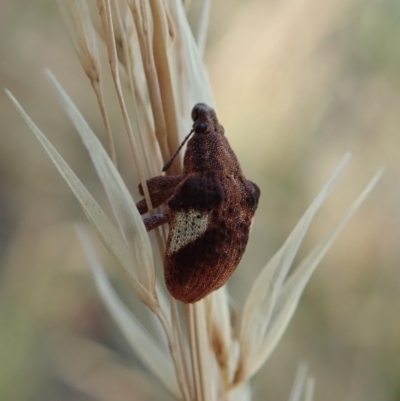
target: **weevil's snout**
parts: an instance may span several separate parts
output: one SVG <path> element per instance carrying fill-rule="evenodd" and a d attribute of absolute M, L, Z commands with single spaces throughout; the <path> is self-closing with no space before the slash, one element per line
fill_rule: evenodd
<path fill-rule="evenodd" d="M 204 103 L 198 103 L 193 107 L 191 115 L 193 122 L 204 119 L 208 116 L 211 117 L 211 116 L 215 116 L 215 110 L 210 107 Z"/>
<path fill-rule="evenodd" d="M 224 133 L 222 126 L 220 126 L 214 109 L 203 103 L 199 103 L 194 106 L 192 110 L 193 128 L 194 132 L 199 134 L 202 133 L 208 133 L 216 131 Z"/>

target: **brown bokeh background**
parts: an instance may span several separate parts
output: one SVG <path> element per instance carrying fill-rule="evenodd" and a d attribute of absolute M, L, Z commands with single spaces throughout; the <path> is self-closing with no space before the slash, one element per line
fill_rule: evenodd
<path fill-rule="evenodd" d="M 400 3 L 395 0 L 336 0 L 325 2 L 314 0 L 220 0 L 213 3 L 209 37 L 205 58 L 217 102 L 220 119 L 248 177 L 258 183 L 263 193 L 245 258 L 228 285 L 239 310 L 259 270 L 283 242 L 345 152 L 352 151 L 352 160 L 339 184 L 318 215 L 299 254 L 304 256 L 339 218 L 379 167 L 387 168 L 381 181 L 342 233 L 310 281 L 295 317 L 275 352 L 253 382 L 255 400 L 287 400 L 298 362 L 307 361 L 317 383 L 315 400 L 336 401 L 400 400 L 400 134 Z M 0 91 L 0 400 L 71 400 L 116 399 L 155 400 L 166 399 L 162 389 L 154 386 L 118 332 L 99 300 L 73 230 L 73 223 L 85 220 L 77 202 L 9 100 Z M 103 206 L 108 205 L 88 157 L 44 75 L 44 68 L 51 68 L 102 139 L 103 130 L 93 94 L 74 53 L 55 3 L 49 0 L 29 1 L 2 0 L 0 16 L 0 86 L 9 88 Z M 134 168 L 122 135 L 117 141 L 122 174 L 136 196 Z M 113 281 L 135 309 L 135 300 L 115 273 Z M 122 126 L 117 106 L 110 104 L 113 127 Z"/>

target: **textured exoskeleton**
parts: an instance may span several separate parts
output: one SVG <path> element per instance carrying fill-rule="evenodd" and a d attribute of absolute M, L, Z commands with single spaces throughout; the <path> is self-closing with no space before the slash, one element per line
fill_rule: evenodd
<path fill-rule="evenodd" d="M 164 223 L 170 224 L 165 256 L 165 283 L 173 297 L 185 303 L 196 302 L 226 283 L 241 259 L 248 241 L 252 220 L 258 204 L 260 193 L 258 186 L 244 177 L 237 159 L 224 134 L 224 129 L 219 123 L 214 110 L 204 104 L 196 104 L 192 112 L 194 134 L 188 143 L 184 158 L 184 167 L 182 175 L 172 176 L 159 176 L 149 179 L 147 183 L 153 207 L 156 207 L 167 201 L 167 205 L 164 212 L 144 219 L 144 224 L 149 231 Z M 141 215 L 148 211 L 145 201 L 141 200 L 137 205 Z M 139 189 L 143 196 L 141 185 Z"/>

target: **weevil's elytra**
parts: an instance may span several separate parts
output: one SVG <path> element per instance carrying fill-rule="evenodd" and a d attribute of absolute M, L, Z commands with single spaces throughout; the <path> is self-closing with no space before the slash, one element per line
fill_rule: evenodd
<path fill-rule="evenodd" d="M 176 176 L 157 176 L 146 181 L 154 208 L 167 201 L 165 212 L 143 219 L 148 232 L 162 224 L 168 223 L 170 228 L 165 255 L 165 279 L 167 287 L 173 297 L 185 303 L 196 302 L 226 283 L 240 261 L 248 241 L 252 220 L 258 204 L 260 193 L 258 186 L 244 177 L 237 159 L 225 137 L 223 127 L 219 124 L 215 111 L 206 105 L 199 103 L 192 109 L 193 129 L 177 151 L 190 136 L 184 158 L 184 167 L 183 174 Z M 148 211 L 145 202 L 141 200 L 137 205 L 141 215 Z M 170 167 L 176 154 L 164 167 L 164 171 Z M 139 192 L 143 195 L 142 187 Z"/>

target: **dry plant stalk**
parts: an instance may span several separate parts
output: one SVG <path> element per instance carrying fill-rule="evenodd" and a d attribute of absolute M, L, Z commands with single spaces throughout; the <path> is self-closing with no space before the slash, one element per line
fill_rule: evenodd
<path fill-rule="evenodd" d="M 187 21 L 185 7 L 181 0 L 97 0 L 97 14 L 90 11 L 85 0 L 65 0 L 60 3 L 82 66 L 96 94 L 106 133 L 108 148 L 107 153 L 74 104 L 52 74 L 46 72 L 60 96 L 64 107 L 87 149 L 108 196 L 116 224 L 111 221 L 70 168 L 9 92 L 10 97 L 79 201 L 89 221 L 140 299 L 156 316 L 167 340 L 167 348 L 151 334 L 120 300 L 110 284 L 97 257 L 87 230 L 80 226 L 78 232 L 89 261 L 100 295 L 112 316 L 143 363 L 178 401 L 245 401 L 251 399 L 249 380 L 268 359 L 287 327 L 309 278 L 345 224 L 375 185 L 381 173 L 375 176 L 341 219 L 288 277 L 298 249 L 316 213 L 333 188 L 349 159 L 347 154 L 280 249 L 261 271 L 245 301 L 238 331 L 233 330 L 226 286 L 194 304 L 184 305 L 180 314 L 177 302 L 158 285 L 150 241 L 134 202 L 117 170 L 113 133 L 107 114 L 106 100 L 103 94 L 103 76 L 100 65 L 98 46 L 104 46 L 107 52 L 110 70 L 134 161 L 150 212 L 152 208 L 145 180 L 161 173 L 162 166 L 174 152 L 190 127 L 190 110 L 195 103 L 202 101 L 214 107 L 212 93 L 201 59 L 207 31 L 210 2 L 204 0 L 196 43 Z M 291 401 L 312 400 L 313 382 L 303 365 L 299 371 L 290 397 Z M 164 253 L 166 231 L 159 229 L 157 236 L 159 252 Z M 178 174 L 182 163 L 174 163 L 171 174 Z M 126 97 L 133 105 L 133 110 L 127 112 Z M 100 26 L 97 36 L 95 26 Z"/>

